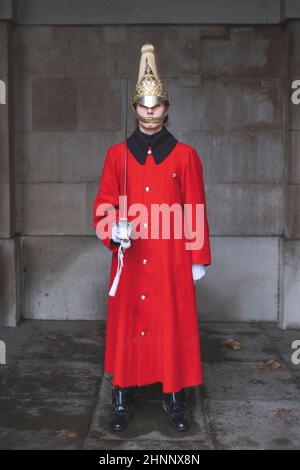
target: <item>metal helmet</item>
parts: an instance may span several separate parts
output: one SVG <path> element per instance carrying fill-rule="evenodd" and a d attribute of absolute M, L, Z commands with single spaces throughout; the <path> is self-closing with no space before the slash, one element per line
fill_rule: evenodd
<path fill-rule="evenodd" d="M 155 59 L 154 50 L 154 46 L 150 44 L 144 44 L 141 49 L 141 55 L 138 80 L 136 84 L 134 95 L 131 98 L 131 105 L 136 117 L 144 122 L 159 122 L 164 119 L 168 112 L 168 107 L 171 102 L 170 97 L 158 76 Z M 148 107 L 152 107 L 164 101 L 167 105 L 166 113 L 159 117 L 150 117 L 144 118 L 137 113 L 135 106 L 138 103 Z"/>

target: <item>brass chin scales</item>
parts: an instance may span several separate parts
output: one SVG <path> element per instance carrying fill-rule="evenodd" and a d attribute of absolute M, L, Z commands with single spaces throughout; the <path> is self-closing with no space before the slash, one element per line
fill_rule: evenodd
<path fill-rule="evenodd" d="M 164 120 L 168 113 L 168 111 L 167 111 L 162 115 L 158 117 L 151 117 L 153 116 L 147 117 L 142 117 L 139 113 L 135 111 L 135 114 L 138 120 L 147 123 L 159 123 Z"/>

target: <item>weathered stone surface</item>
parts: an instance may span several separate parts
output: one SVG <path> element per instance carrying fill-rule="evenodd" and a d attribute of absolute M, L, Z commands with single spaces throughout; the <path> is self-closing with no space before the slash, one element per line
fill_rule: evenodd
<path fill-rule="evenodd" d="M 20 284 L 21 280 L 20 273 L 20 258 L 19 239 L 0 239 L 0 287 L 1 291 L 0 302 L 0 327 L 4 326 L 15 327 L 19 321 L 21 316 L 21 293 Z"/>
<path fill-rule="evenodd" d="M 279 185 L 215 184 L 217 185 L 206 185 L 206 197 L 208 216 L 212 235 L 230 236 L 235 235 L 243 236 L 244 235 L 260 236 L 269 235 L 280 235 L 283 233 L 284 221 L 284 210 L 285 204 L 283 188 Z"/>
<path fill-rule="evenodd" d="M 289 184 L 287 187 L 287 215 L 286 219 L 287 223 L 287 232 L 288 238 L 296 239 L 300 239 L 300 207 L 299 203 L 300 197 L 300 185 L 296 184 Z"/>
<path fill-rule="evenodd" d="M 282 326 L 285 328 L 300 328 L 300 311 L 299 307 L 300 303 L 300 291 L 299 287 L 300 283 L 300 240 L 290 240 L 288 241 L 284 241 L 283 246 L 283 254 L 284 274 L 283 289 L 281 294 L 283 301 L 283 309 Z"/>
<path fill-rule="evenodd" d="M 28 318 L 40 319 L 89 320 L 106 319 L 106 311 L 109 269 L 110 255 L 107 249 L 97 237 L 25 237 L 22 239 L 23 259 L 23 317 Z"/>
<path fill-rule="evenodd" d="M 212 237 L 212 264 L 206 268 L 206 274 L 199 282 L 196 289 L 197 296 L 198 314 L 199 318 L 208 322 L 215 321 L 234 321 L 238 322 L 249 321 L 278 321 L 278 285 L 279 239 L 275 237 Z"/>
<path fill-rule="evenodd" d="M 45 132 L 20 132 L 16 133 L 16 183 L 40 183 L 44 182 L 53 183 L 75 183 L 84 182 L 88 183 L 95 182 L 99 183 L 102 171 L 104 160 L 109 146 L 121 141 L 124 137 L 122 132 Z"/>
<path fill-rule="evenodd" d="M 32 82 L 32 120 L 33 130 L 72 130 L 76 129 L 76 82 L 72 79 L 64 78 L 62 79 L 34 79 Z"/>
<path fill-rule="evenodd" d="M 18 5 L 16 16 L 17 21 L 22 24 L 122 24 L 127 23 L 131 24 L 182 23 L 192 24 L 197 23 L 204 23 L 211 24 L 220 23 L 255 24 L 259 23 L 263 24 L 278 23 L 282 21 L 282 13 L 280 0 L 254 0 L 250 3 L 232 0 L 228 0 L 225 4 L 219 0 L 211 0 L 207 2 L 199 2 L 195 0 L 189 0 L 185 2 L 184 7 L 180 0 L 161 2 L 154 0 L 149 10 L 149 4 L 135 0 L 130 0 L 120 9 L 120 3 L 114 4 L 109 9 L 105 0 L 90 4 L 88 9 L 85 2 L 81 0 L 53 0 L 42 4 L 37 0 L 22 0 Z"/>

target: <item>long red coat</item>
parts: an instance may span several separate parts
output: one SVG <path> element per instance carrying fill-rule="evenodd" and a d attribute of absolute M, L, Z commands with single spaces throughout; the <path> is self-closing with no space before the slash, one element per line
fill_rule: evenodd
<path fill-rule="evenodd" d="M 186 387 L 202 384 L 202 373 L 199 335 L 194 282 L 192 276 L 192 264 L 211 265 L 211 257 L 202 164 L 198 154 L 194 148 L 182 142 L 178 141 L 169 155 L 157 165 L 152 155 L 148 155 L 144 165 L 140 164 L 128 149 L 127 166 L 127 185 L 128 207 L 135 203 L 143 203 L 149 210 L 152 203 L 160 204 L 165 203 L 194 204 L 205 204 L 204 231 L 204 243 L 201 249 L 187 250 L 185 246 L 187 238 L 175 239 L 172 227 L 170 239 L 150 239 L 151 219 L 148 224 L 149 237 L 132 240 L 131 247 L 124 253 L 124 266 L 115 297 L 108 296 L 107 327 L 104 372 L 113 373 L 113 385 L 123 387 L 144 385 L 161 381 L 164 393 L 176 392 Z M 119 207 L 119 195 L 123 194 L 125 141 L 111 146 L 108 150 L 105 160 L 99 187 L 94 203 L 94 228 L 104 216 L 96 216 L 96 210 L 99 204 L 107 203 Z M 118 246 L 111 245 L 111 239 L 100 236 L 101 240 L 112 253 L 109 289 L 112 284 L 117 269 L 118 259 Z M 127 218 L 134 221 L 138 214 Z M 117 219 L 123 215 L 117 210 Z"/>

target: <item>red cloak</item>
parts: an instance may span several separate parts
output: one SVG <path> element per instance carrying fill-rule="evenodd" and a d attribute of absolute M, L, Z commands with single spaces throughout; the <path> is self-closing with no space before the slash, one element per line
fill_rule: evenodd
<path fill-rule="evenodd" d="M 169 155 L 158 165 L 152 155 L 148 155 L 144 165 L 138 162 L 128 148 L 127 161 L 127 204 L 142 203 L 151 211 L 150 204 L 191 204 L 194 217 L 197 204 L 204 204 L 204 217 L 201 230 L 205 231 L 203 247 L 196 250 L 187 250 L 185 243 L 192 241 L 184 236 L 179 239 L 174 238 L 174 230 L 170 229 L 170 239 L 151 239 L 151 220 L 148 220 L 148 238 L 139 238 L 132 240 L 131 246 L 124 254 L 124 266 L 115 297 L 108 296 L 106 342 L 104 372 L 113 373 L 113 385 L 123 387 L 144 385 L 161 381 L 164 393 L 176 392 L 186 387 L 202 384 L 202 372 L 199 334 L 194 282 L 192 276 L 192 264 L 211 265 L 211 256 L 202 164 L 199 156 L 193 147 L 178 141 Z M 107 151 L 98 191 L 94 203 L 94 228 L 105 215 L 95 215 L 98 205 L 106 203 L 119 207 L 119 195 L 123 194 L 125 145 L 124 141 L 111 146 Z M 118 259 L 118 246 L 112 244 L 110 239 L 100 236 L 101 240 L 112 253 L 109 287 L 110 289 L 117 269 Z M 127 216 L 132 222 L 139 215 Z M 121 217 L 120 210 L 116 209 L 117 220 Z"/>

